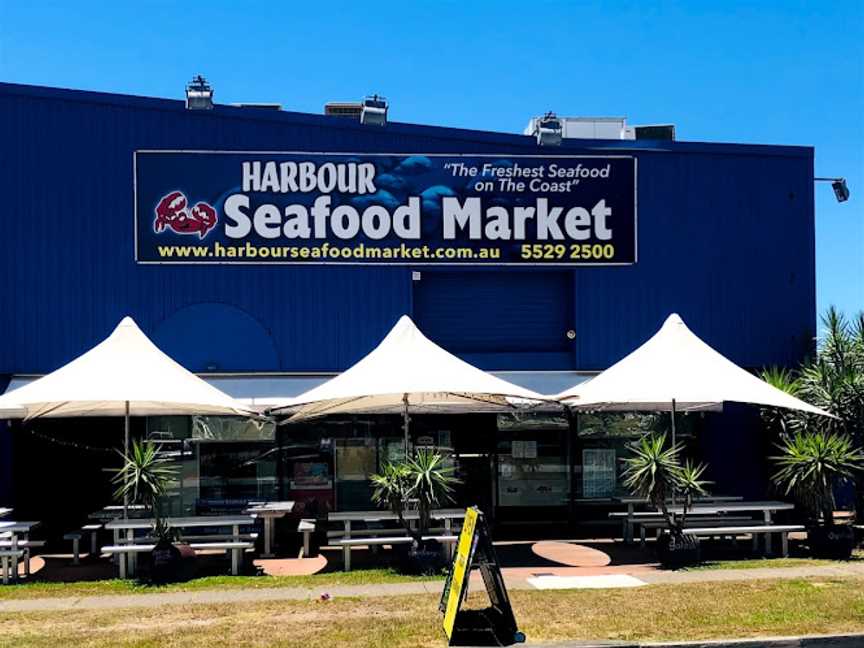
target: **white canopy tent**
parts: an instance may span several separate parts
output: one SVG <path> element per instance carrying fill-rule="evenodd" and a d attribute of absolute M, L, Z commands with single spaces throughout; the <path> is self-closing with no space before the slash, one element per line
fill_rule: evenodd
<path fill-rule="evenodd" d="M 557 395 L 555 399 L 570 407 L 589 410 L 622 411 L 672 411 L 673 444 L 675 443 L 675 411 L 721 410 L 724 402 L 738 402 L 798 410 L 826 416 L 830 414 L 774 387 L 733 363 L 693 334 L 677 314 L 671 314 L 657 333 L 631 353 L 592 379 Z"/>
<path fill-rule="evenodd" d="M 408 442 L 408 411 L 445 413 L 513 410 L 521 405 L 534 404 L 544 399 L 541 395 L 493 376 L 463 361 L 426 338 L 408 316 L 402 316 L 393 328 L 375 349 L 343 373 L 295 398 L 274 405 L 269 412 L 290 414 L 290 422 L 331 414 L 364 413 L 400 413 L 404 416 L 406 447 Z"/>
<path fill-rule="evenodd" d="M 0 396 L 0 417 L 28 419 L 43 417 L 104 417 L 123 416 L 125 420 L 125 450 L 129 450 L 129 416 L 172 415 L 225 415 L 258 416 L 256 413 L 191 373 L 165 354 L 149 340 L 130 317 L 125 317 L 109 337 L 82 355 L 60 368 L 31 383 Z"/>

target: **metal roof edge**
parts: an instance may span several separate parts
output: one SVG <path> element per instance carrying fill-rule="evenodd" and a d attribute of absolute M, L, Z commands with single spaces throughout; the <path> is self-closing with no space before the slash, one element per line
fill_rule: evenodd
<path fill-rule="evenodd" d="M 348 120 L 343 117 L 291 111 L 262 111 L 216 103 L 214 110 L 200 116 L 204 119 L 214 116 L 252 121 L 283 122 L 331 129 L 367 131 L 371 128 L 383 128 L 390 134 L 423 136 L 482 144 L 494 144 L 512 146 L 537 151 L 548 151 L 536 144 L 533 137 L 521 134 L 389 121 L 386 126 L 368 126 Z M 603 140 L 574 139 L 563 141 L 558 151 L 588 150 L 595 151 L 612 150 L 620 152 L 659 153 L 672 152 L 708 153 L 734 155 L 753 155 L 814 158 L 813 146 L 717 142 L 646 140 Z M 53 100 L 100 104 L 183 113 L 187 111 L 184 100 L 35 85 L 0 82 L 0 95 L 32 97 Z"/>

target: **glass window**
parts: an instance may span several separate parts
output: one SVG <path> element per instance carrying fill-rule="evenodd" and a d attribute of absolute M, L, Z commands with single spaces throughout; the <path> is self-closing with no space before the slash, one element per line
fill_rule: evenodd
<path fill-rule="evenodd" d="M 251 500 L 279 500 L 278 452 L 274 441 L 275 425 L 269 422 L 252 421 L 238 417 L 211 417 L 161 416 L 147 418 L 147 439 L 159 444 L 161 454 L 172 461 L 176 469 L 177 479 L 171 486 L 164 503 L 168 515 L 173 516 L 240 512 Z"/>
<path fill-rule="evenodd" d="M 200 512 L 227 512 L 244 508 L 249 501 L 270 501 L 279 499 L 276 464 L 277 452 L 271 443 L 259 442 L 208 442 L 198 442 L 199 456 L 199 496 L 197 507 Z"/>
<path fill-rule="evenodd" d="M 629 447 L 634 441 L 651 432 L 667 433 L 667 439 L 671 429 L 671 418 L 669 412 L 649 413 L 594 412 L 577 414 L 578 448 L 577 455 L 574 459 L 574 482 L 576 498 L 605 498 L 626 495 L 627 491 L 621 482 L 624 465 L 622 459 L 632 454 Z M 676 419 L 676 433 L 679 440 L 686 441 L 694 435 L 700 417 L 679 414 Z"/>
<path fill-rule="evenodd" d="M 569 464 L 567 456 L 569 426 L 565 417 L 542 414 L 511 415 L 498 415 L 497 455 L 498 475 L 498 506 L 505 507 L 567 506 L 569 497 Z"/>

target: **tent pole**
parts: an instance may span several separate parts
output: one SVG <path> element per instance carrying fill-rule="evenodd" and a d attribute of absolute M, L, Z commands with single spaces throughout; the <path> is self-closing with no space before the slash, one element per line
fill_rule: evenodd
<path fill-rule="evenodd" d="M 676 431 L 676 400 L 672 398 L 671 417 L 671 434 L 673 448 L 675 445 L 677 440 Z"/>
<path fill-rule="evenodd" d="M 671 430 L 672 448 L 674 449 L 676 445 L 677 440 L 676 435 L 676 400 L 673 398 L 671 402 Z M 674 506 L 676 503 L 675 491 L 673 488 L 672 495 L 672 505 Z"/>
<path fill-rule="evenodd" d="M 409 455 L 409 427 L 410 419 L 408 411 L 409 404 L 408 393 L 403 393 L 403 419 L 404 441 L 404 446 L 405 458 L 407 459 Z"/>
<path fill-rule="evenodd" d="M 129 457 L 130 435 L 130 404 L 128 400 L 125 404 L 124 431 L 124 453 L 125 457 Z M 127 488 L 124 493 L 123 511 L 124 515 L 124 520 L 128 520 L 129 494 Z M 128 473 L 126 477 L 128 481 Z"/>

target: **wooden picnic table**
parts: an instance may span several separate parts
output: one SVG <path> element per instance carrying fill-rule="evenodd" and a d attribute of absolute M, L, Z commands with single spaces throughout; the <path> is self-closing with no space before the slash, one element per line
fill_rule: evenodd
<path fill-rule="evenodd" d="M 772 523 L 773 514 L 782 510 L 793 510 L 795 505 L 785 502 L 768 500 L 748 502 L 744 501 L 737 501 L 710 503 L 695 503 L 689 512 L 699 515 L 719 514 L 741 512 L 762 513 L 764 522 L 767 526 Z M 624 541 L 631 544 L 633 540 L 633 519 L 636 514 L 628 509 L 628 512 L 614 512 L 609 514 L 610 518 L 623 518 L 625 528 Z M 682 513 L 685 507 L 681 505 L 670 505 L 666 508 L 673 513 Z M 639 512 L 640 516 L 661 517 L 662 513 L 658 511 Z M 771 549 L 770 535 L 766 540 L 766 551 L 770 553 Z"/>
<path fill-rule="evenodd" d="M 20 522 L 10 521 L 0 521 L 0 534 L 8 534 L 11 545 L 10 549 L 14 552 L 18 550 L 18 544 L 21 539 L 28 538 L 31 530 L 41 523 L 37 521 L 24 521 Z M 18 579 L 18 558 L 14 555 L 11 560 L 11 568 L 13 581 Z M 26 572 L 29 576 L 29 560 L 25 567 Z M 4 573 L 4 581 L 6 575 Z"/>
<path fill-rule="evenodd" d="M 274 520 L 285 516 L 293 511 L 295 504 L 293 501 L 278 501 L 276 502 L 250 503 L 250 506 L 243 512 L 263 519 L 265 536 L 264 541 L 264 552 L 261 557 L 268 558 L 274 557 L 271 550 L 275 543 L 275 529 Z"/>
<path fill-rule="evenodd" d="M 205 516 L 162 518 L 171 528 L 196 528 L 219 527 L 231 527 L 234 541 L 240 541 L 240 527 L 254 524 L 256 520 L 252 515 L 235 515 L 231 516 Z M 106 529 L 114 532 L 114 545 L 120 545 L 120 533 L 126 530 L 126 544 L 134 544 L 134 534 L 135 530 L 152 529 L 156 520 L 148 518 L 127 519 L 115 519 L 105 524 Z M 135 558 L 133 553 L 130 557 L 131 572 L 134 573 L 135 567 Z"/>

